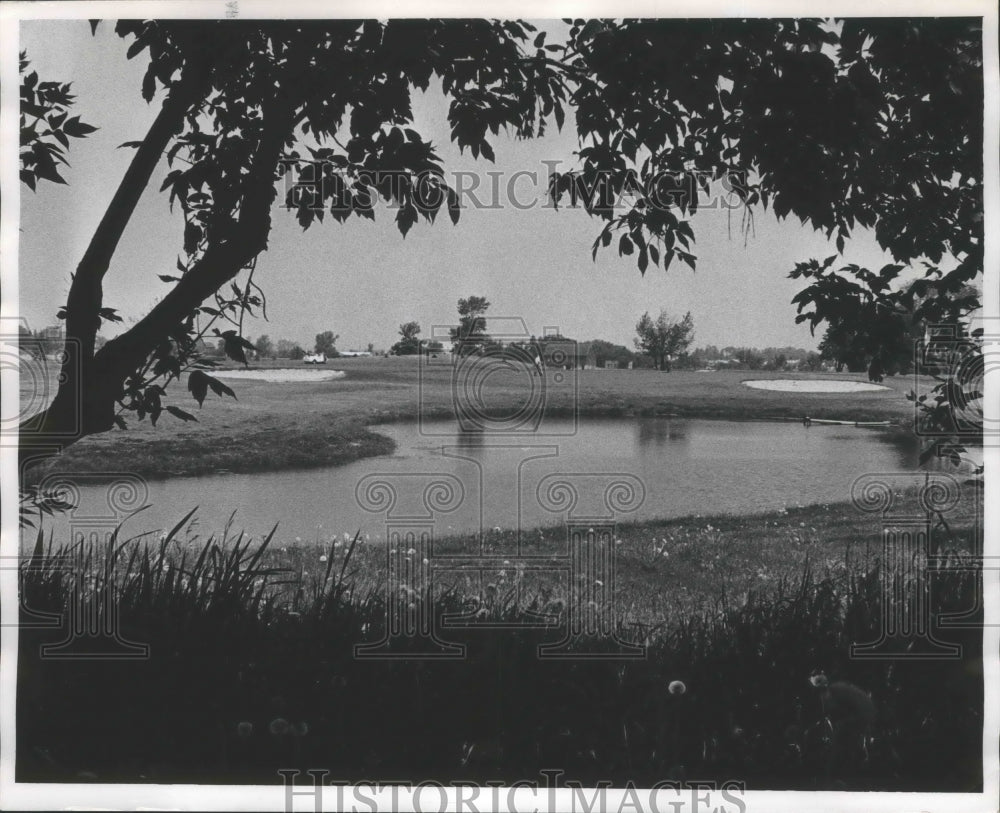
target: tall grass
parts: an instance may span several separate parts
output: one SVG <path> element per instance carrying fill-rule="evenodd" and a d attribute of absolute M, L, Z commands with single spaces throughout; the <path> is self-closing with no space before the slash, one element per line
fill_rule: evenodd
<path fill-rule="evenodd" d="M 448 628 L 445 638 L 468 646 L 461 660 L 367 660 L 354 657 L 355 644 L 379 641 L 386 627 L 387 593 L 371 567 L 383 553 L 357 537 L 332 541 L 308 560 L 273 550 L 273 532 L 258 543 L 228 529 L 197 544 L 178 536 L 190 515 L 164 536 L 57 546 L 39 536 L 22 576 L 22 597 L 31 612 L 65 613 L 73 601 L 89 607 L 103 620 L 112 612 L 123 638 L 150 645 L 148 660 L 64 660 L 39 657 L 39 646 L 60 641 L 64 632 L 32 626 L 20 631 L 17 780 L 21 781 L 278 782 L 278 768 L 326 768 L 338 779 L 532 780 L 542 768 L 561 768 L 569 779 L 650 785 L 661 780 L 736 780 L 758 789 L 975 790 L 981 786 L 980 755 L 983 696 L 980 630 L 951 629 L 946 637 L 964 646 L 960 660 L 851 660 L 850 644 L 877 639 L 885 607 L 878 562 L 852 558 L 834 571 L 810 566 L 739 597 L 723 595 L 676 613 L 643 619 L 632 598 L 622 636 L 640 636 L 648 646 L 644 660 L 539 659 L 538 644 L 560 640 L 567 599 L 551 586 L 528 594 L 509 586 L 481 591 L 454 585 L 387 598 L 419 608 L 430 601 L 436 618 L 464 612 L 470 624 Z M 942 568 L 930 581 L 929 598 L 935 613 L 974 609 L 982 575 L 970 566 Z M 874 720 L 844 685 L 870 695 Z M 502 629 L 525 620 L 535 625 Z M 608 643 L 589 639 L 590 650 Z"/>

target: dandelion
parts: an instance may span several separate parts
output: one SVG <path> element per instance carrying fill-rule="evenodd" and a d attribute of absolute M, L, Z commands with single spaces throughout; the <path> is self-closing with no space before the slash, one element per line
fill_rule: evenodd
<path fill-rule="evenodd" d="M 673 680 L 668 685 L 668 692 L 672 695 L 683 695 L 686 691 L 686 685 L 681 680 Z"/>
<path fill-rule="evenodd" d="M 501 531 L 501 530 L 500 526 L 495 526 L 494 528 L 494 532 L 496 533 L 500 533 Z"/>
<path fill-rule="evenodd" d="M 296 542 L 299 543 L 301 542 L 301 537 L 298 537 L 298 535 L 295 539 Z"/>
<path fill-rule="evenodd" d="M 288 733 L 289 729 L 289 724 L 286 719 L 279 717 L 272 720 L 269 725 L 269 730 L 272 735 L 278 736 L 282 736 Z"/>
<path fill-rule="evenodd" d="M 407 550 L 407 555 L 410 556 L 416 555 L 417 552 L 416 549 L 411 547 L 411 548 Z"/>
<path fill-rule="evenodd" d="M 323 562 L 327 562 L 328 560 L 328 556 L 324 554 L 319 557 L 319 561 L 322 563 Z"/>
<path fill-rule="evenodd" d="M 614 543 L 617 545 L 621 545 L 622 543 L 622 539 L 620 538 L 615 538 Z"/>
<path fill-rule="evenodd" d="M 240 737 L 247 738 L 253 734 L 253 726 L 251 722 L 247 721 L 243 721 L 237 724 L 237 732 Z"/>
<path fill-rule="evenodd" d="M 343 533 L 343 539 L 346 541 L 351 539 L 350 534 L 346 532 Z"/>

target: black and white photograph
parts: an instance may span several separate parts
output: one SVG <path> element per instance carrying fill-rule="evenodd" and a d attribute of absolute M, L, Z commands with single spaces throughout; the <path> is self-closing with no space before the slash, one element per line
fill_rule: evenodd
<path fill-rule="evenodd" d="M 0 810 L 93 809 L 763 813 L 773 811 L 996 811 L 1000 805 L 1000 542 L 990 496 L 1000 453 L 1000 76 L 997 8 L 992 2 L 647 3 L 138 2 L 8 2 L 0 9 L 3 533 L 0 549 Z"/>

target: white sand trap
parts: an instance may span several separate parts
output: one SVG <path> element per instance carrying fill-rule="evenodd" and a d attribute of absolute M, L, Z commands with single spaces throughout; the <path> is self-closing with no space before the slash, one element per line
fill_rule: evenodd
<path fill-rule="evenodd" d="M 823 393 L 867 392 L 888 390 L 889 388 L 881 385 L 852 381 L 820 379 L 810 380 L 786 379 L 772 379 L 768 380 L 750 380 L 741 382 L 749 388 L 786 392 Z"/>
<path fill-rule="evenodd" d="M 321 369 L 251 369 L 247 370 L 229 370 L 209 371 L 210 375 L 221 378 L 264 381 L 273 383 L 302 382 L 312 382 L 332 380 L 342 378 L 346 375 L 345 371 Z"/>

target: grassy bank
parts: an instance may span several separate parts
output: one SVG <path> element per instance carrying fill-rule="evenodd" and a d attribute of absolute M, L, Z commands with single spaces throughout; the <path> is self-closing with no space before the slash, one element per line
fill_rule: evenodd
<path fill-rule="evenodd" d="M 26 627 L 19 636 L 18 781 L 278 782 L 277 768 L 326 768 L 335 779 L 533 780 L 542 768 L 558 768 L 585 784 L 710 779 L 743 781 L 752 789 L 860 789 L 960 791 L 978 788 L 983 696 L 980 629 L 952 629 L 939 635 L 964 647 L 961 658 L 938 660 L 852 660 L 849 645 L 877 639 L 886 607 L 880 565 L 863 551 L 875 538 L 871 521 L 839 506 L 817 506 L 745 519 L 692 518 L 624 527 L 618 546 L 620 593 L 618 635 L 648 647 L 641 660 L 539 658 L 538 645 L 560 641 L 567 628 L 568 587 L 519 584 L 517 569 L 483 587 L 450 581 L 387 601 L 378 569 L 386 549 L 359 539 L 329 539 L 289 550 L 240 539 L 183 540 L 181 531 L 158 542 L 119 542 L 113 567 L 100 547 L 90 550 L 77 583 L 58 565 L 53 547 L 22 574 L 25 605 L 35 612 L 65 612 L 76 585 L 100 616 L 114 608 L 125 639 L 150 644 L 148 660 L 65 661 L 39 657 L 39 646 L 62 640 L 61 630 Z M 382 639 L 390 605 L 402 614 L 428 611 L 446 640 L 468 647 L 456 660 L 373 660 L 356 657 L 354 645 Z M 949 566 L 906 589 L 926 589 L 934 613 L 973 610 L 980 574 Z M 971 517 L 935 534 L 953 566 L 973 545 Z M 576 653 L 611 650 L 610 642 L 586 636 L 575 641 Z M 500 533 L 487 538 L 488 553 L 501 555 L 512 541 Z M 559 539 L 533 541 L 534 553 L 558 552 Z M 442 628 L 445 614 L 465 614 L 467 626 Z M 820 670 L 831 686 L 813 686 L 809 677 Z M 420 642 L 409 638 L 393 650 L 401 655 Z"/>
<path fill-rule="evenodd" d="M 872 567 L 881 554 L 881 518 L 859 510 L 847 502 L 788 508 L 749 516 L 706 515 L 618 524 L 615 535 L 615 584 L 605 586 L 620 622 L 647 629 L 661 629 L 691 612 L 745 601 L 752 593 L 776 588 L 781 582 L 808 569 L 833 574 L 858 573 Z M 435 540 L 432 555 L 447 556 L 455 570 L 443 570 L 434 578 L 438 591 L 468 597 L 494 595 L 496 605 L 525 609 L 533 600 L 557 607 L 566 605 L 569 585 L 567 575 L 554 573 L 554 567 L 565 564 L 569 548 L 564 528 L 524 530 L 520 539 L 522 555 L 553 565 L 553 570 L 535 571 L 518 563 L 518 534 L 513 530 L 488 529 L 480 536 L 450 537 Z M 350 543 L 348 535 L 292 542 L 275 539 L 262 558 L 264 566 L 293 574 L 284 597 L 293 599 L 302 584 L 306 593 L 315 592 L 327 566 L 339 565 Z M 354 548 L 347 573 L 355 595 L 380 594 L 385 589 L 386 545 L 381 539 L 361 538 Z M 983 519 L 971 500 L 948 514 L 947 544 L 962 550 L 977 550 Z M 201 544 L 197 538 L 175 544 L 176 552 Z M 481 572 L 460 573 L 458 567 L 482 564 Z M 466 609 L 474 612 L 483 606 L 471 600 Z M 933 539 L 944 544 L 943 529 Z"/>
<path fill-rule="evenodd" d="M 417 359 L 388 359 L 337 359 L 329 366 L 348 372 L 343 380 L 300 383 L 232 382 L 239 399 L 211 399 L 195 412 L 200 422 L 181 424 L 166 415 L 156 428 L 145 422 L 131 422 L 127 431 L 115 430 L 80 441 L 47 465 L 46 471 L 127 471 L 151 478 L 203 474 L 221 471 L 248 472 L 335 465 L 392 451 L 392 442 L 366 429 L 370 424 L 427 417 L 454 418 L 451 367 L 436 368 L 419 377 Z M 838 394 L 779 393 L 743 387 L 744 380 L 774 377 L 866 380 L 865 375 L 722 371 L 714 373 L 607 370 L 576 371 L 577 387 L 546 390 L 545 413 L 553 418 L 577 413 L 583 417 L 669 416 L 748 420 L 760 419 L 799 420 L 805 417 L 868 421 L 890 420 L 904 427 L 911 421 L 912 407 L 903 396 L 915 385 L 911 376 L 886 379 L 887 390 L 872 393 Z M 504 416 L 525 403 L 527 396 L 523 379 L 490 376 L 476 395 L 484 412 Z M 191 408 L 182 380 L 171 389 L 170 402 Z"/>

